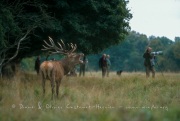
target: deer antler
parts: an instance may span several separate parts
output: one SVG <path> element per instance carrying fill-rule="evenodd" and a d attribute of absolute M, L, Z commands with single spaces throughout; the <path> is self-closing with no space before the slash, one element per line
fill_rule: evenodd
<path fill-rule="evenodd" d="M 63 41 L 62 39 L 60 44 L 58 41 L 57 44 L 58 45 L 56 45 L 51 37 L 49 37 L 49 43 L 44 40 L 45 45 L 42 46 L 45 47 L 41 50 L 49 50 L 50 53 L 55 54 L 59 53 L 60 54 L 68 55 L 72 53 L 76 50 L 77 46 L 76 43 L 74 46 L 72 43 L 68 44 L 68 49 L 69 49 L 71 50 L 66 50 L 66 46 Z M 56 52 L 53 51 L 54 49 L 55 51 Z"/>

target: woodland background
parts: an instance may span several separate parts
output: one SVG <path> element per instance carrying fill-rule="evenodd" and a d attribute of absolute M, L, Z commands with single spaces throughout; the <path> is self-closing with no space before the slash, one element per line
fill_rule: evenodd
<path fill-rule="evenodd" d="M 154 51 L 163 51 L 163 55 L 158 56 L 158 70 L 176 72 L 180 70 L 180 56 L 179 52 L 180 46 L 180 37 L 175 37 L 175 40 L 171 40 L 165 37 L 160 37 L 152 36 L 148 37 L 144 34 L 132 31 L 129 22 L 133 16 L 130 9 L 127 7 L 128 1 L 124 0 L 84 0 L 73 1 L 67 0 L 25 0 L 2 0 L 0 3 L 0 72 L 1 75 L 8 70 L 6 68 L 8 65 L 15 72 L 19 65 L 24 70 L 30 71 L 34 70 L 34 62 L 36 57 L 40 55 L 42 60 L 46 60 L 47 52 L 42 51 L 43 40 L 48 40 L 48 36 L 52 37 L 56 43 L 62 39 L 66 43 L 75 43 L 78 47 L 77 52 L 81 52 L 87 55 L 89 61 L 87 70 L 92 71 L 98 71 L 98 61 L 104 52 L 105 53 L 110 55 L 112 64 L 111 69 L 113 71 L 121 70 L 128 71 L 144 71 L 142 55 L 148 45 L 152 47 Z M 63 55 L 53 55 L 53 58 L 57 59 L 61 59 Z"/>
<path fill-rule="evenodd" d="M 147 45 L 151 46 L 153 49 L 153 51 L 163 51 L 163 55 L 157 55 L 156 58 L 157 63 L 156 66 L 156 71 L 163 72 L 179 72 L 180 70 L 180 56 L 179 52 L 180 48 L 180 37 L 176 37 L 174 41 L 171 40 L 166 37 L 158 37 L 152 36 L 148 37 L 144 34 L 141 34 L 137 32 L 133 31 L 131 31 L 124 41 L 122 43 L 110 47 L 97 54 L 91 54 L 87 56 L 88 62 L 88 64 L 86 68 L 87 71 L 98 71 L 99 67 L 98 62 L 103 53 L 109 54 L 110 55 L 111 67 L 111 71 L 116 71 L 121 70 L 129 72 L 138 71 L 144 71 L 144 61 L 143 54 L 145 51 L 147 47 Z M 33 71 L 34 67 L 33 65 L 36 58 L 37 57 L 31 57 L 33 58 L 28 58 L 24 59 L 21 63 L 25 70 L 29 70 Z M 50 59 L 55 58 L 56 60 L 60 59 L 60 55 L 55 55 L 50 57 Z M 46 56 L 42 56 L 42 61 L 45 60 Z M 78 65 L 77 68 L 78 70 Z"/>

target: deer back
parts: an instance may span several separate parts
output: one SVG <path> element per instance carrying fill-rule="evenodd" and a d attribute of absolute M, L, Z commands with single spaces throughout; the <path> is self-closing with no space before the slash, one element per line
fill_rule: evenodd
<path fill-rule="evenodd" d="M 53 76 L 57 79 L 62 79 L 65 73 L 64 70 L 63 66 L 61 62 L 62 61 L 44 61 L 40 66 L 40 70 L 42 74 L 42 76 L 45 78 L 49 78 L 50 80 Z"/>

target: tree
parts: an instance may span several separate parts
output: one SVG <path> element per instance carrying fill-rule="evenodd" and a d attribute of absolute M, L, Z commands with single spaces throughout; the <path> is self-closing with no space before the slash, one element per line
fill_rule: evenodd
<path fill-rule="evenodd" d="M 21 38 L 22 38 L 25 32 L 30 28 L 34 28 L 26 37 L 23 43 L 23 48 L 19 49 L 17 56 L 12 60 L 20 60 L 24 57 L 35 56 L 42 53 L 41 51 L 43 40 L 48 38 L 49 35 L 56 41 L 63 39 L 67 43 L 76 43 L 80 51 L 86 54 L 99 52 L 108 47 L 112 45 L 117 44 L 124 40 L 125 37 L 130 29 L 129 24 L 129 20 L 133 17 L 127 7 L 128 1 L 124 0 L 97 0 L 99 1 L 91 0 L 78 0 L 74 1 L 66 0 L 55 0 L 51 1 L 47 0 L 4 0 L 0 2 L 0 13 L 2 14 L 0 17 L 0 44 L 1 50 L 4 50 L 8 45 L 8 47 L 12 45 Z M 13 48 L 9 48 L 7 58 L 12 57 L 16 47 L 14 46 Z"/>
<path fill-rule="evenodd" d="M 180 42 L 180 37 L 175 37 L 175 42 Z"/>
<path fill-rule="evenodd" d="M 158 65 L 156 63 L 156 70 L 159 71 L 171 71 L 175 72 L 180 70 L 180 55 L 178 50 L 180 49 L 180 45 L 178 41 L 174 42 L 165 37 L 158 37 L 152 36 L 148 38 L 147 37 L 146 35 L 138 33 L 139 32 L 137 32 L 133 31 L 128 33 L 130 34 L 126 37 L 125 41 L 115 46 L 110 47 L 103 51 L 101 54 L 97 55 L 92 55 L 88 57 L 90 61 L 89 65 L 94 69 L 96 68 L 95 66 L 98 60 L 103 53 L 105 53 L 110 55 L 111 64 L 111 70 L 115 71 L 119 70 L 130 71 L 144 71 L 144 61 L 143 54 L 148 46 L 151 46 L 153 49 L 153 51 L 158 51 L 162 50 L 163 51 L 163 55 L 157 55 L 156 57 Z"/>
<path fill-rule="evenodd" d="M 151 46 L 153 49 L 153 51 L 160 51 L 161 50 L 162 51 L 166 49 L 168 46 L 169 48 L 169 45 L 173 44 L 173 41 L 169 39 L 166 37 L 155 37 L 155 38 L 148 40 L 150 41 L 150 45 L 148 46 Z"/>
<path fill-rule="evenodd" d="M 2 48 L 1 46 L 0 51 L 0 75 L 2 78 L 2 74 L 3 68 L 4 67 L 15 58 L 16 58 L 17 54 L 18 55 L 20 48 L 21 43 L 24 41 L 29 33 L 33 28 L 29 29 L 28 29 L 24 36 L 17 41 L 12 45 L 10 46 L 5 47 L 7 48 Z M 13 54 L 12 53 L 10 57 L 8 54 L 9 50 L 13 48 L 16 48 L 16 50 Z M 14 65 L 11 65 L 10 69 L 11 68 L 14 72 L 15 70 L 15 69 Z M 6 71 L 5 73 L 7 74 Z M 7 76 L 9 76 L 8 74 Z"/>
<path fill-rule="evenodd" d="M 124 0 L 113 0 L 115 1 L 107 0 L 78 0 L 74 1 L 66 0 L 54 0 L 54 2 L 51 2 L 47 1 L 44 3 L 48 5 L 47 10 L 48 13 L 52 13 L 51 16 L 53 16 L 59 21 L 58 25 L 59 25 L 59 23 L 61 28 L 57 31 L 55 31 L 51 29 L 53 31 L 48 31 L 48 34 L 54 38 L 61 38 L 69 43 L 70 42 L 77 43 L 78 45 L 79 50 L 85 53 L 86 54 L 99 52 L 108 47 L 111 45 L 117 44 L 123 40 L 128 33 L 130 29 L 129 24 L 129 20 L 130 20 L 132 16 L 126 6 L 128 2 Z"/>
<path fill-rule="evenodd" d="M 31 35 L 29 34 L 34 35 L 32 32 L 38 26 L 39 28 L 43 24 L 42 20 L 44 21 L 42 15 L 43 17 L 43 12 L 39 12 L 42 14 L 31 13 L 24 9 L 26 6 L 30 6 L 32 5 L 32 1 L 18 0 L 11 1 L 7 0 L 8 1 L 0 1 L 0 14 L 1 12 L 0 21 L 0 47 L 0 75 L 2 75 L 2 72 L 6 72 L 5 68 L 8 66 L 15 71 L 15 65 L 20 62 L 20 61 L 23 57 L 24 56 L 20 54 L 29 46 L 26 46 L 28 42 L 29 39 L 27 38 Z M 39 8 L 40 10 L 40 5 L 38 4 L 34 4 L 33 8 Z"/>

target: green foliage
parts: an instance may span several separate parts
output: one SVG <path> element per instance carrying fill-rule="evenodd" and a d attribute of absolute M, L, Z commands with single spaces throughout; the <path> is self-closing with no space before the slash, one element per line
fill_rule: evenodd
<path fill-rule="evenodd" d="M 85 1 L 70 1 L 72 2 L 66 1 L 67 2 L 63 1 L 62 5 L 58 5 L 56 9 L 61 11 L 65 11 L 57 18 L 62 21 L 63 31 L 61 37 L 65 38 L 65 40 L 68 40 L 78 44 L 79 49 L 83 52 L 87 54 L 88 53 L 93 53 L 101 51 L 106 48 L 110 46 L 118 43 L 123 40 L 129 29 L 128 21 L 130 20 L 131 16 L 128 9 L 126 7 L 127 2 L 123 1 L 97 1 L 87 0 Z M 67 7 L 65 8 L 61 6 L 67 5 Z"/>
<path fill-rule="evenodd" d="M 78 0 L 74 1 L 64 0 L 54 0 L 51 2 L 47 0 L 28 0 L 30 1 L 22 0 L 7 0 L 0 2 L 0 11 L 2 14 L 0 17 L 0 39 L 1 47 L 9 46 L 16 42 L 20 38 L 21 38 L 26 31 L 30 28 L 34 28 L 32 32 L 28 36 L 28 38 L 26 38 L 26 42 L 24 42 L 16 59 L 19 60 L 26 57 L 35 56 L 41 54 L 42 52 L 41 50 L 43 42 L 42 40 L 47 39 L 49 35 L 56 41 L 62 39 L 69 43 L 70 42 L 78 44 L 78 50 L 86 54 L 99 52 L 108 47 L 112 45 L 117 44 L 123 40 L 127 34 L 130 29 L 129 25 L 129 21 L 132 17 L 127 7 L 127 1 L 125 0 L 106 1 Z M 15 47 L 13 47 L 9 53 L 14 51 Z M 1 50 L 6 49 L 2 48 Z"/>
<path fill-rule="evenodd" d="M 92 55 L 88 57 L 89 61 L 89 68 L 96 70 L 98 69 L 98 61 L 104 52 L 105 53 L 110 55 L 110 59 L 112 64 L 111 66 L 111 70 L 115 71 L 119 70 L 130 71 L 144 71 L 144 59 L 142 56 L 148 46 L 151 46 L 153 49 L 153 51 L 163 51 L 163 55 L 159 55 L 157 56 L 157 60 L 158 66 L 156 63 L 155 69 L 156 67 L 156 71 L 180 71 L 180 65 L 179 56 L 180 58 L 179 52 L 180 46 L 179 42 L 174 42 L 165 37 L 156 37 L 152 36 L 148 38 L 147 37 L 146 35 L 142 34 L 133 31 L 129 33 L 130 34 L 126 37 L 125 41 L 116 46 L 113 46 L 105 50 L 101 53 L 100 54 Z"/>
<path fill-rule="evenodd" d="M 26 58 L 22 60 L 21 63 L 21 69 L 25 71 L 34 71 L 34 68 L 35 58 Z"/>
<path fill-rule="evenodd" d="M 157 58 L 156 56 L 158 65 L 156 64 L 155 69 L 156 67 L 156 71 L 179 71 L 180 67 L 179 54 L 180 45 L 179 42 L 174 42 L 164 37 L 151 37 L 147 38 L 147 36 L 143 34 L 141 34 L 133 31 L 129 33 L 129 35 L 125 40 L 125 41 L 116 46 L 112 46 L 98 54 L 93 54 L 87 55 L 88 61 L 88 66 L 87 71 L 91 71 L 94 70 L 98 71 L 99 67 L 98 62 L 103 53 L 110 54 L 111 66 L 110 70 L 113 71 L 121 70 L 128 71 L 144 71 L 144 59 L 142 56 L 146 49 L 148 45 L 152 47 L 154 52 L 155 51 L 163 51 L 163 55 L 158 55 Z M 56 58 L 56 60 L 59 60 L 58 55 L 54 56 L 56 57 L 49 57 L 49 59 L 54 58 Z M 24 63 L 30 63 L 25 61 L 24 61 Z"/>
<path fill-rule="evenodd" d="M 0 32 L 1 36 L 0 41 L 1 45 L 0 46 L 1 49 L 5 47 L 6 48 L 10 41 L 9 38 L 12 36 L 18 36 L 16 35 L 20 33 L 20 31 L 16 24 L 15 23 L 14 17 L 10 10 L 7 8 L 3 6 L 1 6 L 0 9 L 1 16 L 0 17 L 0 27 L 1 31 Z"/>
<path fill-rule="evenodd" d="M 179 54 L 180 46 L 180 42 L 176 42 L 178 43 L 174 44 L 172 48 L 174 49 L 172 50 L 175 58 L 178 60 L 180 60 L 180 52 Z"/>

